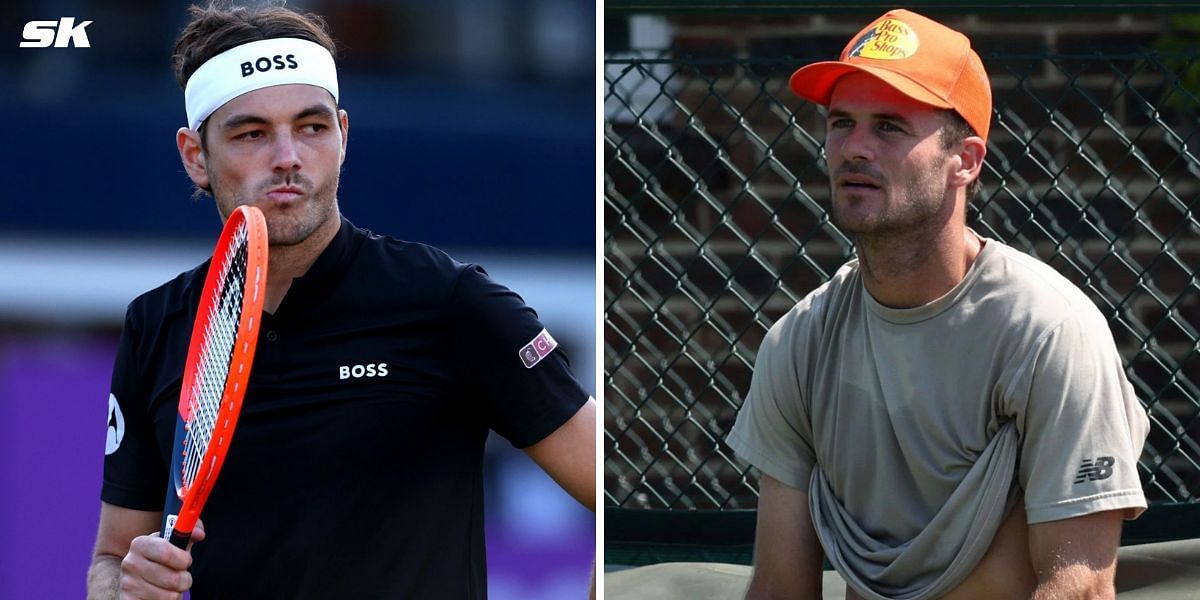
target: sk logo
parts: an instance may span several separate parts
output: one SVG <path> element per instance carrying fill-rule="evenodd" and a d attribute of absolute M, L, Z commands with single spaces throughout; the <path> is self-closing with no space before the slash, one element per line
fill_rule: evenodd
<path fill-rule="evenodd" d="M 90 48 L 90 42 L 87 36 L 86 27 L 94 21 L 87 20 L 75 26 L 75 17 L 63 17 L 56 21 L 31 21 L 25 24 L 23 31 L 23 40 L 20 44 L 20 48 L 46 48 L 52 45 L 57 48 L 77 47 L 82 48 Z"/>

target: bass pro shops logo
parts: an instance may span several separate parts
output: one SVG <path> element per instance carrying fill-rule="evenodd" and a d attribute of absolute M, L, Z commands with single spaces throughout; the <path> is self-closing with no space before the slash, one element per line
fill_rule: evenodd
<path fill-rule="evenodd" d="M 906 24 L 896 19 L 888 18 L 876 23 L 857 40 L 851 50 L 847 53 L 847 57 L 858 57 L 885 60 L 896 60 L 910 57 L 918 50 L 919 42 L 916 33 Z"/>
<path fill-rule="evenodd" d="M 90 48 L 90 42 L 87 36 L 86 28 L 94 22 L 89 20 L 76 24 L 75 17 L 63 17 L 56 21 L 47 21 L 37 20 L 26 23 L 23 29 L 23 41 L 19 43 L 21 48 L 46 48 L 50 47 L 61 48 L 75 47 L 80 48 Z"/>

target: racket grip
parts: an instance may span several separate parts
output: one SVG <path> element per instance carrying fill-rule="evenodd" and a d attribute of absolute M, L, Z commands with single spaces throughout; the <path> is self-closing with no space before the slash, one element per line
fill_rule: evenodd
<path fill-rule="evenodd" d="M 172 531 L 169 540 L 171 544 L 181 549 L 186 549 L 191 537 L 191 532 L 184 533 L 176 529 Z"/>

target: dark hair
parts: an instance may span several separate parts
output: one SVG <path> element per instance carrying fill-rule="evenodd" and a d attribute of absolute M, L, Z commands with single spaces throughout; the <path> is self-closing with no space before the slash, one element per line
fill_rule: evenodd
<path fill-rule="evenodd" d="M 942 151 L 948 151 L 952 149 L 967 137 L 979 135 L 959 113 L 951 109 L 942 110 L 944 123 L 940 131 Z M 966 199 L 969 204 L 979 193 L 982 188 L 982 171 L 979 176 L 969 184 L 966 193 Z"/>
<path fill-rule="evenodd" d="M 326 48 L 336 60 L 336 46 L 325 21 L 321 16 L 280 6 L 228 7 L 213 3 L 205 7 L 194 5 L 189 7 L 190 20 L 176 40 L 173 51 L 173 63 L 175 76 L 181 88 L 185 88 L 188 80 L 195 71 L 206 62 L 217 55 L 242 44 L 269 39 L 290 37 L 312 41 Z"/>

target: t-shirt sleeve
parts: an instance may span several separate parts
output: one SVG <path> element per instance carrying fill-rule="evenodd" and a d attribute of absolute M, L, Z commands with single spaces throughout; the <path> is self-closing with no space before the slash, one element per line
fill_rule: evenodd
<path fill-rule="evenodd" d="M 136 357 L 137 327 L 132 317 L 134 311 L 132 305 L 127 314 L 116 354 L 108 403 L 108 420 L 101 499 L 110 504 L 138 510 L 162 510 L 166 487 L 166 469 L 157 446 L 148 407 L 147 392 L 140 383 Z"/>
<path fill-rule="evenodd" d="M 1098 311 L 1082 309 L 1049 331 L 1028 359 L 1021 378 L 1027 388 L 1015 396 L 1021 399 L 1014 408 L 1021 441 L 1018 477 L 1024 492 L 1029 524 L 1075 517 L 1108 510 L 1123 509 L 1125 518 L 1135 518 L 1147 507 L 1139 479 L 1137 462 L 1148 431 L 1148 418 L 1126 377 L 1110 331 Z"/>
<path fill-rule="evenodd" d="M 807 492 L 815 459 L 812 431 L 806 401 L 802 396 L 801 361 L 810 349 L 802 346 L 796 310 L 792 311 L 770 329 L 757 353 L 749 392 L 726 441 L 738 456 L 771 477 L 791 487 Z"/>
<path fill-rule="evenodd" d="M 574 415 L 590 397 L 571 371 L 567 357 L 554 338 L 518 294 L 492 280 L 481 267 L 470 265 L 460 275 L 450 301 L 450 311 L 453 351 L 458 366 L 481 394 L 490 427 L 519 448 L 527 447 L 545 438 Z"/>

